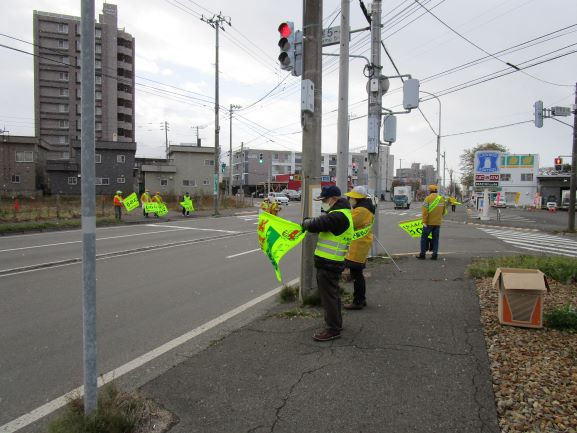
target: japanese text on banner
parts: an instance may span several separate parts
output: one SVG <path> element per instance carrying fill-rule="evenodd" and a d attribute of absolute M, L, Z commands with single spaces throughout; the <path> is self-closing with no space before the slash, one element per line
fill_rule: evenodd
<path fill-rule="evenodd" d="M 423 226 L 422 219 L 414 219 L 416 220 L 403 221 L 399 223 L 399 227 L 405 231 L 410 236 L 414 238 L 420 238 L 423 230 Z M 432 238 L 432 235 L 430 233 L 429 238 Z"/>
<path fill-rule="evenodd" d="M 127 211 L 128 212 L 130 212 L 135 209 L 139 207 L 139 201 L 137 195 L 133 191 L 133 193 L 129 195 L 123 200 L 123 204 Z"/>
<path fill-rule="evenodd" d="M 186 199 L 182 202 L 180 202 L 181 206 L 187 211 L 193 211 L 195 210 L 191 199 Z"/>

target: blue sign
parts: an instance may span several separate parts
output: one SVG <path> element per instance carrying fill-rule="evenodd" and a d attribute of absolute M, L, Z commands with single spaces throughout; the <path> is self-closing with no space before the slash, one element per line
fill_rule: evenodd
<path fill-rule="evenodd" d="M 475 153 L 475 173 L 499 173 L 500 169 L 500 151 L 479 151 Z"/>

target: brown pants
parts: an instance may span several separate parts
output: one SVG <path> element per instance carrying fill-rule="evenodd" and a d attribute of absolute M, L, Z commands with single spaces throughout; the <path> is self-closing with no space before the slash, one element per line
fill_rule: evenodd
<path fill-rule="evenodd" d="M 319 293 L 324 311 L 324 317 L 327 329 L 335 331 L 340 331 L 342 328 L 341 301 L 339 285 L 340 272 L 335 272 L 320 268 L 316 268 L 316 276 Z"/>

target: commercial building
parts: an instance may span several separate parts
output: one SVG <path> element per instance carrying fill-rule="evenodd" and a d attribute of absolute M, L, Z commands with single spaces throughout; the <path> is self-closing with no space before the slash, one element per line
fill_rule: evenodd
<path fill-rule="evenodd" d="M 536 194 L 538 190 L 539 158 L 539 154 L 504 154 L 501 156 L 500 177 L 500 181 L 501 195 L 505 197 L 507 206 L 521 206 L 532 205 Z"/>
<path fill-rule="evenodd" d="M 72 142 L 80 139 L 81 90 L 80 59 L 80 18 L 71 16 L 38 11 L 33 12 L 35 118 L 36 122 L 35 135 L 55 148 L 54 158 L 69 159 Z M 95 27 L 95 54 L 96 140 L 103 142 L 133 142 L 135 126 L 134 111 L 134 38 L 122 29 L 118 29 L 117 5 L 105 3 Z"/>

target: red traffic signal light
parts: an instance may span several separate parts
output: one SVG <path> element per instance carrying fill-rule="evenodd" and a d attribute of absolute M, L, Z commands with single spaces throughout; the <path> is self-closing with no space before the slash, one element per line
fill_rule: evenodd
<path fill-rule="evenodd" d="M 556 166 L 557 165 L 562 165 L 562 158 L 555 158 L 554 162 Z"/>
<path fill-rule="evenodd" d="M 284 22 L 279 25 L 278 30 L 282 38 L 287 38 L 291 35 L 292 31 L 291 25 L 289 23 L 285 22 Z"/>

